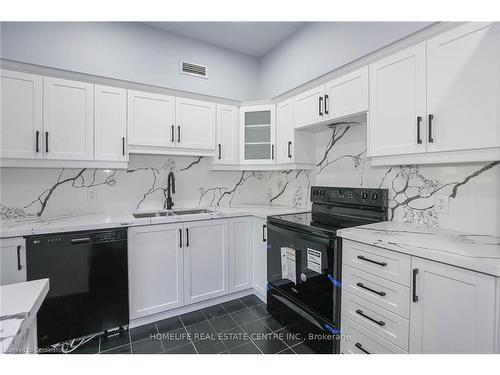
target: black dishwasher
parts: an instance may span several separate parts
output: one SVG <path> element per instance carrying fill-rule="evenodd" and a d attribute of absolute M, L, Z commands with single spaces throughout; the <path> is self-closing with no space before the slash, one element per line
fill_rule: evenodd
<path fill-rule="evenodd" d="M 43 347 L 75 338 L 98 333 L 129 325 L 128 282 L 127 245 L 127 228 L 105 230 L 70 232 L 57 234 L 26 236 L 27 280 L 49 278 L 49 292 L 37 315 L 38 346 Z"/>

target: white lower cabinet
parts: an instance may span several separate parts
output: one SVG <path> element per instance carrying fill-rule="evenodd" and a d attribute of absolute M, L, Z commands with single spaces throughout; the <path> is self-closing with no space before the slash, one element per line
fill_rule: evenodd
<path fill-rule="evenodd" d="M 26 253 L 25 240 L 21 237 L 17 237 L 15 238 L 10 238 L 0 239 L 0 285 L 6 285 L 26 281 Z"/>
<path fill-rule="evenodd" d="M 220 220 L 206 220 L 202 221 L 185 223 L 184 226 L 185 231 L 184 244 L 184 271 L 185 303 L 189 304 L 228 294 L 228 242 L 227 238 L 228 228 L 228 221 L 224 219 Z"/>
<path fill-rule="evenodd" d="M 267 223 L 265 219 L 254 218 L 252 231 L 253 243 L 253 286 L 256 291 L 264 297 L 266 296 L 267 290 Z"/>
<path fill-rule="evenodd" d="M 410 334 L 410 353 L 451 353 L 455 354 L 478 353 L 495 353 L 495 299 L 496 294 L 495 285 L 495 277 L 451 266 L 428 260 L 413 257 L 412 268 L 416 272 L 414 296 L 411 305 Z"/>
<path fill-rule="evenodd" d="M 184 305 L 184 269 L 183 265 L 184 259 L 180 241 L 183 228 L 183 224 L 165 224 L 163 225 L 153 225 L 129 228 L 128 237 L 129 293 L 130 318 L 135 319 L 172 309 Z"/>
<path fill-rule="evenodd" d="M 464 353 L 473 354 L 498 352 L 499 335 L 498 326 L 498 301 L 500 281 L 492 276 L 437 262 L 350 241 L 344 240 L 344 248 L 349 249 L 343 261 L 343 287 L 341 333 L 347 335 L 341 344 L 341 353 L 362 353 L 459 354 Z M 356 256 L 357 259 L 368 259 L 380 265 L 380 270 L 376 268 L 367 269 L 364 261 L 353 262 L 353 248 L 362 248 L 363 252 Z M 411 269 L 406 266 L 407 262 L 400 262 L 404 257 L 411 257 Z M 408 277 L 403 276 L 404 272 L 409 273 Z M 409 278 L 412 285 L 406 284 Z"/>
<path fill-rule="evenodd" d="M 229 264 L 229 293 L 252 288 L 252 252 L 252 219 L 248 217 L 229 219 L 228 229 L 229 249 L 229 254 L 228 258 Z"/>

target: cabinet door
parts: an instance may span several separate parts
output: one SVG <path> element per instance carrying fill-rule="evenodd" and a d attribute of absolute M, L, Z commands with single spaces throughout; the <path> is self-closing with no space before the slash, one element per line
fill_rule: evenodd
<path fill-rule="evenodd" d="M 440 263 L 412 257 L 412 268 L 418 271 L 413 293 L 419 298 L 411 302 L 410 337 L 410 353 L 494 353 L 495 301 L 495 278 L 487 275 L 446 265 Z"/>
<path fill-rule="evenodd" d="M 127 143 L 127 139 L 126 135 L 127 131 L 127 113 L 126 90 L 118 88 L 99 85 L 95 85 L 95 159 L 107 161 L 124 161 L 128 160 Z"/>
<path fill-rule="evenodd" d="M 45 159 L 74 160 L 93 160 L 94 155 L 93 146 L 94 139 L 93 135 L 94 121 L 94 84 L 49 77 L 44 77 L 44 123 Z"/>
<path fill-rule="evenodd" d="M 176 98 L 176 141 L 178 147 L 193 149 L 214 150 L 215 146 L 215 121 L 216 117 L 215 104 L 209 102 L 180 98 Z"/>
<path fill-rule="evenodd" d="M 277 163 L 294 163 L 293 150 L 294 145 L 293 142 L 294 135 L 293 114 L 293 99 L 288 99 L 288 100 L 278 103 L 276 107 L 276 157 Z"/>
<path fill-rule="evenodd" d="M 24 238 L 8 238 L 6 239 L 0 239 L 0 285 L 4 285 L 26 281 L 26 250 Z"/>
<path fill-rule="evenodd" d="M 217 107 L 217 127 L 216 136 L 217 140 L 216 155 L 214 161 L 215 164 L 238 164 L 239 157 L 238 148 L 239 140 L 238 135 L 239 120 L 237 107 L 218 104 Z"/>
<path fill-rule="evenodd" d="M 128 232 L 128 254 L 130 318 L 135 319 L 179 307 L 184 305 L 183 292 L 183 254 L 181 244 L 182 224 L 167 224 L 150 226 L 136 227 L 130 228 Z"/>
<path fill-rule="evenodd" d="M 500 147 L 500 25 L 496 23 L 471 23 L 462 25 L 427 41 L 427 89 L 428 113 L 434 117 L 429 128 L 427 151 L 442 151 Z"/>
<path fill-rule="evenodd" d="M 204 221 L 185 223 L 184 275 L 185 273 L 185 303 L 190 304 L 228 294 L 228 224 L 227 220 L 206 220 Z"/>
<path fill-rule="evenodd" d="M 350 73 L 331 81 L 325 85 L 325 101 L 324 108 L 325 118 L 330 119 L 335 119 L 363 112 L 368 111 L 368 66 Z"/>
<path fill-rule="evenodd" d="M 426 75 L 425 43 L 421 43 L 378 61 L 370 65 L 370 109 L 368 127 L 368 144 L 369 156 L 378 156 L 419 153 L 426 151 L 425 141 L 426 137 L 425 125 L 426 121 L 426 93 L 425 89 Z"/>
<path fill-rule="evenodd" d="M 0 156 L 3 158 L 26 158 L 30 159 L 41 158 L 43 154 L 41 145 L 42 129 L 42 86 L 43 78 L 40 76 L 24 73 L 6 70 L 0 70 L 0 85 L 1 89 L 0 100 L 0 111 L 1 115 L 0 124 L 1 133 Z"/>
<path fill-rule="evenodd" d="M 165 95 L 136 91 L 132 90 L 128 90 L 128 132 L 130 145 L 139 146 L 174 147 L 175 109 L 175 97 Z"/>
<path fill-rule="evenodd" d="M 255 290 L 265 297 L 267 293 L 267 229 L 266 220 L 254 218 L 253 221 L 253 286 Z"/>
<path fill-rule="evenodd" d="M 294 127 L 299 128 L 318 123 L 324 120 L 324 86 L 320 86 L 313 89 L 309 90 L 294 97 Z"/>
<path fill-rule="evenodd" d="M 252 288 L 252 221 L 250 217 L 229 219 L 229 255 L 228 259 L 229 267 L 229 291 L 230 293 Z"/>
<path fill-rule="evenodd" d="M 240 121 L 241 127 L 240 142 L 241 146 L 240 155 L 240 159 L 242 163 L 251 164 L 274 164 L 275 160 L 275 105 L 255 105 L 257 106 L 240 107 Z"/>

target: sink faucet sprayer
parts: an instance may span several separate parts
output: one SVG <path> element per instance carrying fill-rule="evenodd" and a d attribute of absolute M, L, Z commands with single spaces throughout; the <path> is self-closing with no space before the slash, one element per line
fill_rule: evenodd
<path fill-rule="evenodd" d="M 166 207 L 167 209 L 171 209 L 174 205 L 171 194 L 174 193 L 175 195 L 175 178 L 173 172 L 169 172 L 167 182 L 167 196 Z"/>

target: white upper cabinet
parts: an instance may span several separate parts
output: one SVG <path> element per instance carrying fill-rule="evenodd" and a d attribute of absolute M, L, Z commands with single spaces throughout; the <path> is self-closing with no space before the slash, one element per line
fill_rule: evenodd
<path fill-rule="evenodd" d="M 132 146 L 173 147 L 175 143 L 175 97 L 159 94 L 128 90 L 128 116 L 129 144 Z"/>
<path fill-rule="evenodd" d="M 72 160 L 93 160 L 94 156 L 93 146 L 94 140 L 93 134 L 94 124 L 94 85 L 89 83 L 49 77 L 44 77 L 44 141 L 45 159 Z"/>
<path fill-rule="evenodd" d="M 427 87 L 428 115 L 433 117 L 429 127 L 427 151 L 448 151 L 500 147 L 500 25 L 496 23 L 467 23 L 439 35 L 427 41 Z"/>
<path fill-rule="evenodd" d="M 175 139 L 177 147 L 192 149 L 210 150 L 214 150 L 215 146 L 215 122 L 216 118 L 215 103 L 203 101 L 182 98 L 176 97 L 176 135 Z"/>
<path fill-rule="evenodd" d="M 216 122 L 217 126 L 216 131 L 216 137 L 217 141 L 216 154 L 214 161 L 215 164 L 239 164 L 239 151 L 238 153 L 239 135 L 239 115 L 238 108 L 233 106 L 218 104 L 217 107 L 217 118 Z"/>
<path fill-rule="evenodd" d="M 185 303 L 190 304 L 228 294 L 228 221 L 224 219 L 222 220 L 207 220 L 187 223 L 184 225 L 185 231 L 185 236 L 183 242 L 184 249 Z"/>
<path fill-rule="evenodd" d="M 343 117 L 367 111 L 369 107 L 368 94 L 368 67 L 363 68 L 347 74 L 331 81 L 326 84 L 324 88 L 324 118 L 329 119 L 334 119 Z"/>
<path fill-rule="evenodd" d="M 294 100 L 291 98 L 276 105 L 276 163 L 281 164 L 293 163 L 302 164 L 314 164 L 315 156 L 315 150 L 314 133 L 307 132 L 298 130 L 294 130 Z"/>
<path fill-rule="evenodd" d="M 294 97 L 294 128 L 301 128 L 318 123 L 324 120 L 324 85 L 320 86 L 302 93 Z"/>
<path fill-rule="evenodd" d="M 412 257 L 412 266 L 416 274 L 410 316 L 410 353 L 458 354 L 495 353 L 495 331 L 494 327 L 498 327 L 495 318 L 495 306 L 496 294 L 494 277 L 428 260 Z"/>
<path fill-rule="evenodd" d="M 253 105 L 240 108 L 240 143 L 241 147 L 240 152 L 240 157 L 241 163 L 250 164 L 275 164 L 275 105 Z"/>
<path fill-rule="evenodd" d="M 2 158 L 24 158 L 33 159 L 42 157 L 42 95 L 43 77 L 30 74 L 6 70 L 0 70 L 0 84 L 1 90 L 0 101 L 1 124 L 0 122 L 1 136 L 0 154 Z"/>
<path fill-rule="evenodd" d="M 95 85 L 95 159 L 105 161 L 128 161 L 127 142 L 127 93 L 125 89 L 99 85 Z"/>
<path fill-rule="evenodd" d="M 425 43 L 421 43 L 378 61 L 370 65 L 370 107 L 368 133 L 368 156 L 407 154 L 425 152 L 426 148 L 423 140 L 426 136 L 425 126 L 426 108 L 425 84 L 426 80 L 426 57 Z"/>

